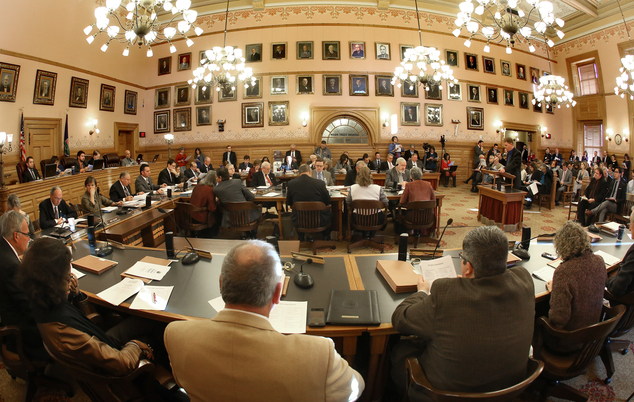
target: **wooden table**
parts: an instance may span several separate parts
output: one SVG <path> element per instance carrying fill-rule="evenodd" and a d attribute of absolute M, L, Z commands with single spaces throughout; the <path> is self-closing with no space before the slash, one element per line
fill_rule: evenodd
<path fill-rule="evenodd" d="M 487 224 L 495 224 L 505 231 L 512 232 L 519 230 L 523 224 L 523 202 L 528 192 L 515 189 L 509 186 L 502 186 L 500 191 L 495 186 L 485 185 L 479 185 L 478 221 Z"/>

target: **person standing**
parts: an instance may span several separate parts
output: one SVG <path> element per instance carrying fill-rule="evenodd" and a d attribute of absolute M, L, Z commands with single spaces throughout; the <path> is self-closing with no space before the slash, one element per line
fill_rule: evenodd
<path fill-rule="evenodd" d="M 511 138 L 507 137 L 504 141 L 504 146 L 507 153 L 507 159 L 506 166 L 499 170 L 502 173 L 506 173 L 514 175 L 516 177 L 513 179 L 507 178 L 506 182 L 512 185 L 513 188 L 518 189 L 522 186 L 521 175 L 521 158 L 520 151 L 516 149 Z"/>

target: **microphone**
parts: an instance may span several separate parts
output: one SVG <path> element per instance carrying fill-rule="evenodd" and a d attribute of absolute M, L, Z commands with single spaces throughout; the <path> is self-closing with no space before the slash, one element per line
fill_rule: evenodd
<path fill-rule="evenodd" d="M 445 227 L 444 228 L 442 233 L 439 239 L 432 255 L 432 259 L 435 258 L 435 254 L 444 234 L 447 227 L 453 223 L 453 219 L 451 218 L 449 218 Z"/>
<path fill-rule="evenodd" d="M 200 257 L 198 253 L 194 251 L 194 247 L 189 240 L 185 234 L 184 236 L 185 240 L 187 241 L 190 246 L 191 250 L 186 255 L 182 257 L 181 262 L 184 265 L 188 265 L 193 264 L 199 261 Z M 172 219 L 175 224 L 177 228 L 179 228 L 178 224 L 172 216 L 168 214 L 166 210 L 162 208 L 158 208 L 158 211 L 167 215 Z"/>
<path fill-rule="evenodd" d="M 303 272 L 303 265 L 306 263 L 310 265 L 314 261 L 310 258 L 306 258 L 308 259 L 302 264 L 300 268 L 300 272 L 296 274 L 294 278 L 294 282 L 297 286 L 301 288 L 308 289 L 314 286 L 314 281 L 311 275 Z"/>
<path fill-rule="evenodd" d="M 113 252 L 113 248 L 110 246 L 108 241 L 105 222 L 103 218 L 103 214 L 101 206 L 100 197 L 100 190 L 98 186 L 96 190 L 98 200 L 96 202 L 99 206 L 100 217 L 104 230 L 103 232 L 104 234 L 106 245 L 98 249 L 95 249 L 95 255 L 99 257 L 103 257 L 108 255 Z"/>

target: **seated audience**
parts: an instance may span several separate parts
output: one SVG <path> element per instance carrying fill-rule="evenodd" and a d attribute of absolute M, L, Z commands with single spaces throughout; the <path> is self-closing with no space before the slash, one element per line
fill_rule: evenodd
<path fill-rule="evenodd" d="M 295 144 L 291 144 L 290 149 L 289 151 L 286 151 L 285 155 L 286 157 L 290 157 L 291 162 L 296 162 L 294 163 L 298 166 L 301 164 L 302 160 L 301 152 L 298 150 L 296 150 L 296 148 Z"/>
<path fill-rule="evenodd" d="M 425 162 L 425 170 L 435 172 L 437 169 L 438 155 L 435 150 L 435 146 L 430 146 L 429 150 L 426 154 L 424 164 Z"/>
<path fill-rule="evenodd" d="M 125 171 L 120 173 L 120 177 L 118 181 L 113 184 L 110 188 L 109 193 L 111 200 L 116 203 L 120 201 L 129 201 L 133 200 L 132 192 L 130 186 L 131 180 L 129 172 Z"/>
<path fill-rule="evenodd" d="M 475 392 L 485 392 L 503 389 L 524 380 L 534 327 L 535 301 L 533 281 L 529 272 L 523 267 L 507 268 L 508 240 L 503 231 L 495 226 L 481 226 L 468 233 L 463 241 L 460 277 L 438 279 L 433 282 L 433 286 L 421 276 L 418 283 L 418 291 L 403 300 L 392 315 L 393 328 L 403 335 L 415 335 L 416 339 L 401 339 L 392 352 L 392 376 L 401 390 L 405 390 L 405 358 L 416 356 L 432 387 L 446 391 Z M 425 396 L 420 396 L 421 400 L 427 400 Z"/>
<path fill-rule="evenodd" d="M 441 168 L 443 172 L 443 176 L 445 177 L 444 184 L 445 188 L 449 186 L 449 178 L 451 177 L 453 181 L 453 187 L 456 187 L 456 171 L 450 171 L 450 168 L 453 164 L 450 158 L 450 154 L 446 153 L 445 154 L 441 164 Z"/>
<path fill-rule="evenodd" d="M 346 173 L 346 174 L 352 170 L 349 160 L 348 156 L 346 154 L 342 154 L 337 162 L 335 166 L 335 171 L 338 173 Z"/>
<path fill-rule="evenodd" d="M 256 159 L 253 164 L 253 168 L 249 170 L 246 180 L 246 185 L 249 187 L 253 187 L 251 183 L 253 175 L 260 170 L 261 162 L 259 159 Z"/>
<path fill-rule="evenodd" d="M 131 158 L 131 154 L 130 150 L 125 150 L 125 157 L 121 162 L 121 166 L 123 167 L 127 167 L 139 164 L 136 161 Z"/>
<path fill-rule="evenodd" d="M 626 185 L 625 181 L 621 180 L 621 168 L 617 166 L 614 167 L 613 179 L 608 186 L 604 201 L 592 209 L 586 209 L 587 220 L 592 221 L 593 216 L 598 216 L 598 222 L 604 222 L 607 213 L 616 213 L 620 211 L 626 200 Z"/>
<path fill-rule="evenodd" d="M 205 157 L 203 162 L 200 166 L 199 168 L 201 173 L 207 173 L 212 170 L 214 170 L 211 162 L 211 158 L 209 157 Z"/>
<path fill-rule="evenodd" d="M 40 228 L 45 229 L 53 227 L 62 223 L 68 218 L 77 218 L 77 212 L 67 204 L 63 198 L 63 190 L 58 186 L 53 186 L 50 192 L 50 198 L 42 201 L 39 205 L 39 214 Z"/>
<path fill-rule="evenodd" d="M 392 169 L 394 166 L 393 159 L 394 161 L 394 155 L 390 153 L 388 153 L 386 157 L 386 161 L 382 162 L 381 165 L 381 171 L 385 172 Z"/>
<path fill-rule="evenodd" d="M 240 180 L 231 180 L 229 173 L 226 168 L 219 168 L 216 173 L 218 184 L 213 188 L 213 192 L 220 203 L 253 201 L 255 199 L 255 195 L 250 190 L 243 186 Z M 226 227 L 230 226 L 229 213 L 225 210 L 223 214 L 222 222 L 222 226 Z M 261 214 L 261 210 L 250 210 L 250 220 L 253 221 L 258 219 Z M 252 232 L 252 236 L 257 237 L 257 228 Z"/>
<path fill-rule="evenodd" d="M 415 153 L 419 158 L 420 161 L 420 156 L 418 150 L 415 149 L 415 144 L 410 144 L 410 146 L 408 150 L 404 152 L 403 157 L 405 159 L 409 161 L 409 160 Z"/>
<path fill-rule="evenodd" d="M 241 175 L 235 171 L 235 167 L 234 165 L 230 163 L 226 163 L 224 166 L 230 174 L 230 179 L 236 179 L 240 180 L 241 179 Z"/>
<path fill-rule="evenodd" d="M 319 147 L 316 148 L 313 153 L 314 154 L 323 159 L 327 158 L 332 159 L 332 155 L 330 150 L 326 147 L 327 144 L 325 140 L 322 140 Z"/>
<path fill-rule="evenodd" d="M 486 170 L 497 171 L 501 170 L 504 166 L 500 163 L 499 159 L 500 155 L 495 153 L 489 155 L 489 163 L 486 168 Z M 493 184 L 497 180 L 501 180 L 495 176 L 491 174 L 485 173 L 482 182 L 485 184 Z"/>
<path fill-rule="evenodd" d="M 166 168 L 162 170 L 159 174 L 158 179 L 158 184 L 161 185 L 165 184 L 168 186 L 182 186 L 180 172 L 177 171 L 177 163 L 172 159 L 168 159 Z"/>
<path fill-rule="evenodd" d="M 114 202 L 101 194 L 97 194 L 97 183 L 95 178 L 91 176 L 88 176 L 84 183 L 86 189 L 85 193 L 81 197 L 81 205 L 84 211 L 99 216 L 101 207 L 114 205 L 121 206 L 123 205 L 123 201 Z"/>
<path fill-rule="evenodd" d="M 381 167 L 382 162 L 381 160 L 381 156 L 380 152 L 377 152 L 376 151 L 374 160 L 371 161 L 368 166 L 369 167 L 371 171 L 379 171 Z"/>
<path fill-rule="evenodd" d="M 569 186 L 573 185 L 573 176 L 572 172 L 569 168 L 569 162 L 564 161 L 562 165 L 562 172 L 559 178 L 557 186 L 556 195 L 556 199 L 555 197 L 557 207 L 559 205 L 559 201 L 563 192 L 568 191 Z"/>
<path fill-rule="evenodd" d="M 162 188 L 167 186 L 166 182 L 160 185 L 154 184 L 151 175 L 151 169 L 149 164 L 141 164 L 139 169 L 141 174 L 136 178 L 135 183 L 135 191 L 137 194 L 150 193 L 153 191 L 157 191 L 157 193 L 161 194 L 165 193 Z"/>
<path fill-rule="evenodd" d="M 477 185 L 482 182 L 483 175 L 481 170 L 486 168 L 486 163 L 485 156 L 482 152 L 478 157 L 479 161 L 474 169 L 472 174 L 468 180 L 464 181 L 465 184 L 468 184 L 469 181 L 472 180 L 472 186 L 470 190 L 472 192 L 478 192 Z"/>
<path fill-rule="evenodd" d="M 321 167 L 320 166 L 324 163 L 318 158 L 316 170 L 311 172 L 310 167 L 305 164 L 301 165 L 298 170 L 298 177 L 288 182 L 287 188 L 286 203 L 291 209 L 294 202 L 303 201 L 319 201 L 328 206 L 331 204 L 331 199 L 324 180 L 312 177 Z M 329 208 L 320 212 L 320 219 L 317 227 L 328 226 L 324 232 L 324 238 L 328 240 L 331 231 L 330 227 L 331 217 L 331 209 Z M 291 218 L 294 226 L 297 226 L 297 213 L 293 209 Z M 304 241 L 304 234 L 298 232 L 298 240 Z M 330 174 L 327 172 L 321 172 L 324 174 Z"/>
<path fill-rule="evenodd" d="M 85 160 L 85 153 L 81 150 L 77 152 L 77 159 L 74 164 L 73 168 L 75 173 L 83 173 L 87 170 L 88 165 Z"/>
<path fill-rule="evenodd" d="M 553 175 L 547 164 L 542 164 L 541 169 L 541 174 L 539 179 L 534 179 L 537 184 L 537 189 L 539 194 L 550 194 L 552 185 Z M 537 194 L 529 187 L 527 190 L 528 194 L 525 201 L 525 208 L 530 209 L 535 198 Z"/>
<path fill-rule="evenodd" d="M 415 153 L 407 160 L 406 167 L 407 169 L 411 169 L 413 167 L 418 167 L 422 170 L 425 170 L 425 166 L 424 162 L 418 159 L 418 155 L 419 154 Z"/>
<path fill-rule="evenodd" d="M 399 184 L 405 187 L 405 185 L 410 179 L 410 172 L 406 168 L 407 163 L 404 158 L 397 158 L 396 164 L 394 168 L 386 172 L 385 181 L 385 187 L 388 189 L 396 189 Z"/>
<path fill-rule="evenodd" d="M 616 274 L 610 277 L 607 282 L 607 289 L 613 294 L 618 297 L 621 297 L 634 291 L 634 243 L 628 250 L 622 261 L 621 261 L 619 269 Z M 634 233 L 634 209 L 630 214 L 629 228 L 631 233 Z"/>
<path fill-rule="evenodd" d="M 7 199 L 7 212 L 11 211 L 15 211 L 21 214 L 27 222 L 29 235 L 32 239 L 34 237 L 35 231 L 33 224 L 30 219 L 29 215 L 25 212 L 21 210 L 21 202 L 17 194 L 10 194 Z"/>
<path fill-rule="evenodd" d="M 590 177 L 588 169 L 589 169 L 588 164 L 587 162 L 582 162 L 579 170 L 575 176 L 575 179 L 573 185 L 573 192 L 575 195 L 575 199 L 577 195 L 577 193 L 581 188 L 584 180 L 588 181 Z M 634 190 L 634 186 L 633 184 L 633 188 Z"/>
<path fill-rule="evenodd" d="M 36 167 L 35 168 L 35 163 L 33 157 L 29 156 L 30 157 L 27 157 L 25 162 L 26 168 L 27 169 L 23 172 L 22 179 L 24 183 L 41 179 L 40 175 Z"/>
<path fill-rule="evenodd" d="M 216 235 L 218 231 L 218 225 L 215 223 L 221 221 L 216 218 L 216 197 L 213 192 L 213 190 L 216 185 L 216 171 L 210 171 L 194 188 L 191 196 L 190 203 L 196 207 L 206 207 L 208 212 L 197 212 L 192 215 L 192 218 L 199 223 L 208 223 L 209 227 L 198 234 L 204 237 L 212 237 Z"/>
<path fill-rule="evenodd" d="M 577 221 L 584 227 L 589 226 L 591 219 L 587 219 L 586 210 L 591 210 L 599 206 L 604 200 L 608 189 L 608 185 L 604 177 L 603 171 L 599 168 L 594 168 L 594 178 L 591 180 L 579 202 L 577 213 Z"/>

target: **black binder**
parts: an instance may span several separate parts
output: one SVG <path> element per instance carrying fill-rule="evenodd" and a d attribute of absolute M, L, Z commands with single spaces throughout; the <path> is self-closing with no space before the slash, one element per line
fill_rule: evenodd
<path fill-rule="evenodd" d="M 377 290 L 332 290 L 326 323 L 336 325 L 377 325 L 381 324 L 378 302 Z"/>

